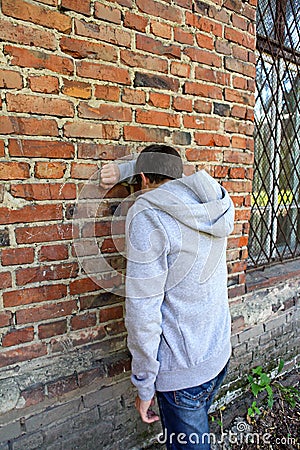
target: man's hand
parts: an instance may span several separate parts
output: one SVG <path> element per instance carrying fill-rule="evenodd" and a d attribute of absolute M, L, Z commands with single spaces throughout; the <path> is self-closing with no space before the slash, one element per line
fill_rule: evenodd
<path fill-rule="evenodd" d="M 100 184 L 102 187 L 107 188 L 112 187 L 119 182 L 120 177 L 120 173 L 118 165 L 115 163 L 111 163 L 104 165 L 101 171 L 100 175 L 101 179 Z"/>
<path fill-rule="evenodd" d="M 155 422 L 159 420 L 159 416 L 150 408 L 155 404 L 155 401 L 153 397 L 151 400 L 147 401 L 141 400 L 137 395 L 135 402 L 135 406 L 140 415 L 143 422 L 147 423 L 151 423 Z"/>

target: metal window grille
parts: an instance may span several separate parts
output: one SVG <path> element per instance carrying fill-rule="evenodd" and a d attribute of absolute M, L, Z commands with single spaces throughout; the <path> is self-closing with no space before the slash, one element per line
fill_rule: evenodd
<path fill-rule="evenodd" d="M 257 12 L 257 72 L 256 81 L 254 177 L 253 184 L 249 240 L 249 267 L 255 267 L 300 256 L 300 66 L 300 0 L 259 0 Z"/>

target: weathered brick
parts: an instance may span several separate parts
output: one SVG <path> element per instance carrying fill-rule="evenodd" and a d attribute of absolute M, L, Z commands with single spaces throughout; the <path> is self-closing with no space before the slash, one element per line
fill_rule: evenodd
<path fill-rule="evenodd" d="M 154 125 L 172 127 L 180 127 L 180 115 L 173 113 L 161 112 L 153 110 L 154 111 L 146 110 L 138 110 L 136 113 L 136 121 L 140 123 Z"/>
<path fill-rule="evenodd" d="M 183 120 L 184 126 L 187 128 L 192 128 L 206 130 L 215 130 L 215 131 L 219 130 L 220 126 L 220 120 L 216 118 L 204 117 L 195 116 L 189 115 L 191 116 L 185 116 Z"/>
<path fill-rule="evenodd" d="M 179 27 L 175 27 L 177 28 L 174 28 L 174 37 L 175 41 L 176 41 L 183 44 L 192 45 L 194 44 L 194 34 L 190 32 L 183 30 Z"/>
<path fill-rule="evenodd" d="M 86 328 L 88 328 L 96 325 L 96 314 L 94 313 L 86 313 L 78 315 L 72 317 L 71 320 L 71 328 L 72 330 L 76 330 Z"/>
<path fill-rule="evenodd" d="M 72 80 L 65 79 L 63 84 L 62 93 L 71 97 L 86 99 L 92 98 L 91 97 L 92 93 L 92 89 L 91 84 L 86 83 Z"/>
<path fill-rule="evenodd" d="M 107 25 L 103 26 L 98 24 L 81 20 L 75 19 L 75 33 L 78 35 L 92 38 L 101 41 L 107 42 L 118 46 L 131 47 L 131 33 L 125 30 L 122 30 L 114 26 Z"/>
<path fill-rule="evenodd" d="M 70 38 L 65 36 L 60 39 L 60 47 L 63 52 L 77 59 L 87 58 L 112 62 L 116 62 L 117 58 L 117 51 L 113 46 L 105 44 L 93 42 L 87 40 Z"/>
<path fill-rule="evenodd" d="M 42 30 L 34 28 L 30 26 L 25 26 L 20 24 L 12 23 L 11 21 L 0 19 L 0 36 L 1 40 L 14 43 L 28 45 L 33 45 L 37 47 L 40 47 L 51 50 L 55 50 L 57 43 L 56 37 L 53 32 L 46 30 Z"/>
<path fill-rule="evenodd" d="M 107 6 L 99 2 L 95 2 L 95 17 L 99 19 L 117 24 L 121 24 L 121 10 L 110 6 Z"/>
<path fill-rule="evenodd" d="M 0 272 L 0 288 L 3 289 L 10 288 L 12 285 L 12 280 L 11 273 L 9 272 Z"/>
<path fill-rule="evenodd" d="M 222 88 L 216 86 L 212 86 L 206 83 L 192 82 L 187 81 L 184 85 L 184 94 L 192 94 L 197 96 L 206 97 L 204 98 L 222 99 L 223 97 L 223 92 Z"/>
<path fill-rule="evenodd" d="M 135 89 L 125 88 L 124 89 L 122 96 L 122 100 L 124 103 L 135 104 L 145 104 L 146 102 L 146 94 L 144 91 Z"/>
<path fill-rule="evenodd" d="M 29 307 L 22 309 L 18 309 L 16 313 L 16 320 L 17 324 L 36 323 L 45 320 L 50 320 L 55 318 L 64 317 L 72 314 L 77 311 L 77 305 L 75 299 L 70 301 L 66 301 L 53 303 L 46 303 L 40 306 L 31 308 Z"/>
<path fill-rule="evenodd" d="M 134 84 L 135 87 L 150 87 L 177 92 L 179 87 L 179 83 L 178 80 L 166 76 L 160 75 L 156 75 L 141 73 L 137 72 L 135 75 Z"/>
<path fill-rule="evenodd" d="M 21 348 L 16 349 L 12 349 L 2 352 L 0 356 L 0 367 L 7 367 L 14 364 L 24 361 L 28 361 L 37 358 L 41 357 L 47 354 L 47 349 L 45 345 L 41 343 L 36 343 L 24 346 Z"/>
<path fill-rule="evenodd" d="M 6 327 L 11 325 L 12 323 L 12 315 L 11 311 L 4 311 L 0 312 L 0 327 Z"/>
<path fill-rule="evenodd" d="M 10 245 L 10 239 L 9 232 L 7 228 L 0 230 L 0 247 L 6 247 Z"/>
<path fill-rule="evenodd" d="M 149 94 L 149 98 L 148 103 L 149 104 L 152 106 L 165 109 L 169 109 L 170 105 L 170 95 L 159 93 L 154 93 L 154 92 Z"/>
<path fill-rule="evenodd" d="M 59 92 L 59 81 L 57 77 L 49 76 L 29 76 L 28 78 L 28 82 L 31 90 L 35 92 L 45 93 L 52 94 L 58 94 Z"/>
<path fill-rule="evenodd" d="M 72 226 L 69 224 L 59 224 L 55 225 L 48 225 L 40 226 L 24 227 L 16 228 L 15 232 L 17 241 L 18 244 L 22 243 L 27 244 L 31 243 L 44 242 L 58 241 L 68 239 L 72 239 L 73 233 Z"/>
<path fill-rule="evenodd" d="M 74 157 L 74 145 L 70 143 L 61 141 L 27 140 L 17 140 L 11 139 L 9 142 L 9 152 L 10 156 L 17 157 L 49 158 L 59 158 L 70 159 Z"/>
<path fill-rule="evenodd" d="M 4 45 L 4 53 L 12 57 L 11 63 L 18 66 L 23 67 L 29 67 L 37 69 L 47 69 L 51 71 L 67 75 L 72 75 L 74 71 L 73 61 L 71 59 L 53 54 L 51 54 L 36 50 L 29 50 L 24 48 L 20 48 L 9 45 Z"/>
<path fill-rule="evenodd" d="M 121 158 L 125 156 L 130 152 L 129 148 L 123 145 L 111 145 L 91 143 L 78 143 L 78 157 L 86 159 L 97 159 L 95 160 L 101 159 L 108 160 Z"/>
<path fill-rule="evenodd" d="M 90 13 L 90 9 L 91 5 L 90 4 L 90 0 L 62 0 L 61 5 L 62 9 L 70 10 L 78 12 L 87 15 L 91 14 Z"/>
<path fill-rule="evenodd" d="M 18 162 L 1 162 L 0 165 L 0 179 L 5 180 L 24 179 L 29 178 L 30 174 L 29 173 L 29 164 L 24 162 L 16 163 Z"/>
<path fill-rule="evenodd" d="M 61 162 L 37 162 L 35 165 L 35 177 L 38 178 L 54 179 L 61 178 L 63 177 L 66 170 L 66 164 Z"/>
<path fill-rule="evenodd" d="M 1 253 L 1 261 L 3 266 L 16 265 L 29 264 L 33 262 L 34 258 L 34 249 L 32 248 L 25 247 L 23 248 L 17 248 L 3 249 Z"/>
<path fill-rule="evenodd" d="M 146 31 L 146 27 L 148 23 L 148 19 L 140 15 L 133 13 L 130 11 L 126 11 L 124 17 L 124 26 L 127 27 L 131 28 L 137 31 L 145 32 Z"/>
<path fill-rule="evenodd" d="M 20 89 L 23 87 L 23 83 L 21 75 L 18 72 L 11 70 L 0 69 L 0 87 L 6 89 Z M 1 24 L 0 22 L 0 26 L 1 28 Z"/>
<path fill-rule="evenodd" d="M 173 106 L 174 110 L 179 111 L 185 111 L 192 112 L 193 110 L 193 106 L 192 101 L 191 99 L 187 99 L 184 97 L 176 97 L 174 98 L 173 99 Z"/>
<path fill-rule="evenodd" d="M 181 52 L 180 47 L 173 44 L 166 44 L 156 39 L 146 36 L 143 34 L 136 34 L 136 48 L 143 51 L 152 53 L 164 56 L 176 58 L 180 58 Z"/>
<path fill-rule="evenodd" d="M 78 61 L 77 64 L 77 72 L 79 76 L 86 78 L 90 78 L 98 80 L 106 81 L 110 81 L 126 85 L 130 84 L 130 75 L 127 69 L 120 68 L 113 66 L 106 65 L 84 61 Z"/>
<path fill-rule="evenodd" d="M 191 69 L 190 65 L 180 62 L 174 61 L 171 64 L 171 74 L 173 74 L 173 75 L 185 78 L 189 78 L 190 77 Z"/>
<path fill-rule="evenodd" d="M 64 334 L 67 330 L 67 321 L 68 320 L 65 319 L 41 325 L 38 326 L 38 333 L 39 339 L 46 339 L 55 336 Z"/>
<path fill-rule="evenodd" d="M 4 207 L 0 208 L 0 223 L 6 224 L 15 223 L 37 222 L 39 221 L 58 220 L 62 219 L 62 205 L 31 205 L 25 206 L 19 209 L 15 209 L 15 210 Z"/>
<path fill-rule="evenodd" d="M 29 268 L 19 269 L 16 272 L 16 284 L 20 286 L 30 283 L 38 283 L 48 280 L 46 281 L 74 278 L 77 276 L 79 270 L 77 263 L 63 263 L 55 265 L 47 266 L 41 266 Z"/>
<path fill-rule="evenodd" d="M 21 344 L 32 341 L 34 338 L 34 328 L 32 327 L 28 327 L 26 328 L 8 331 L 2 338 L 2 346 L 5 347 L 13 346 Z"/>
<path fill-rule="evenodd" d="M 71 170 L 71 178 L 84 179 L 89 179 L 98 175 L 98 166 L 95 164 L 76 163 L 72 163 Z"/>
<path fill-rule="evenodd" d="M 21 0 L 2 0 L 2 13 L 9 16 L 26 21 L 27 21 L 50 28 L 55 29 L 64 33 L 70 33 L 71 29 L 71 18 L 54 10 L 34 4 Z"/>
<path fill-rule="evenodd" d="M 125 49 L 127 50 L 121 50 L 120 58 L 122 63 L 130 67 L 138 68 L 142 68 L 150 70 L 157 72 L 168 73 L 168 62 L 166 59 L 157 57 L 148 54 L 146 59 L 143 54 L 141 54 Z M 151 74 L 147 74 L 149 76 Z"/>
<path fill-rule="evenodd" d="M 74 106 L 70 101 L 58 98 L 46 98 L 43 96 L 38 96 L 18 94 L 12 94 L 8 93 L 6 96 L 7 104 L 7 111 L 18 112 L 32 113 L 46 115 L 52 115 L 60 117 L 74 117 Z"/>
<path fill-rule="evenodd" d="M 172 29 L 170 25 L 164 23 L 153 21 L 151 21 L 150 26 L 150 32 L 156 36 L 170 40 L 171 40 L 172 33 Z"/>
<path fill-rule="evenodd" d="M 229 147 L 230 145 L 230 139 L 229 137 L 222 134 L 212 133 L 206 133 L 200 132 L 202 133 L 195 133 L 194 136 L 196 143 L 201 146 L 213 147 L 217 146 L 218 147 Z"/>
<path fill-rule="evenodd" d="M 125 107 L 106 104 L 100 104 L 99 107 L 93 107 L 88 103 L 84 102 L 80 102 L 78 109 L 78 116 L 84 118 L 104 120 L 117 121 L 131 122 L 132 118 L 132 112 L 131 108 L 127 108 Z"/>
<path fill-rule="evenodd" d="M 81 120 L 79 121 L 71 122 L 67 122 L 64 126 L 64 135 L 67 137 L 103 138 L 104 139 L 118 140 L 120 133 L 119 127 L 116 125 L 99 124 L 98 122 L 94 122 Z"/>
<path fill-rule="evenodd" d="M 11 194 L 15 197 L 19 197 L 23 198 L 27 200 L 53 200 L 72 199 L 76 199 L 76 185 L 71 183 L 61 184 L 37 183 L 33 183 L 27 184 L 23 183 L 21 184 L 12 184 L 10 188 Z"/>
<path fill-rule="evenodd" d="M 63 284 L 59 284 L 55 285 L 47 285 L 39 287 L 28 288 L 20 290 L 5 292 L 3 295 L 3 302 L 6 307 L 25 305 L 35 303 L 60 299 L 66 296 L 67 290 L 67 286 Z"/>
<path fill-rule="evenodd" d="M 59 135 L 57 122 L 53 119 L 39 119 L 24 117 L 20 117 L 0 116 L 0 134 L 24 135 L 39 136 L 57 136 Z"/>
<path fill-rule="evenodd" d="M 170 130 L 166 129 L 158 128 L 146 128 L 135 126 L 124 126 L 124 139 L 130 141 L 153 142 L 164 142 L 166 138 L 170 136 Z"/>
<path fill-rule="evenodd" d="M 137 0 L 136 3 L 138 9 L 144 13 L 158 17 L 177 23 L 182 23 L 182 14 L 180 9 L 173 6 L 163 4 L 158 2 L 154 0 Z"/>

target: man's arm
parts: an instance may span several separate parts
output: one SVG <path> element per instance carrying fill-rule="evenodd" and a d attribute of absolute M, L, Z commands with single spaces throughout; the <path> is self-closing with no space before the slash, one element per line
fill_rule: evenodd
<path fill-rule="evenodd" d="M 131 380 L 138 390 L 138 398 L 136 402 L 136 406 L 143 420 L 149 423 L 158 420 L 158 416 L 152 414 L 148 411 L 155 393 L 155 382 L 159 367 L 157 357 L 162 329 L 162 318 L 161 307 L 164 299 L 166 278 L 168 272 L 167 257 L 169 245 L 167 237 L 155 210 L 143 206 L 143 202 L 141 198 L 129 211 L 126 223 L 127 259 L 126 290 L 126 313 L 125 322 L 128 333 L 128 347 L 132 355 L 132 375 Z"/>
<path fill-rule="evenodd" d="M 107 188 L 113 187 L 116 184 L 121 181 L 126 181 L 130 183 L 133 181 L 133 178 L 136 173 L 135 172 L 136 160 L 134 159 L 127 162 L 123 162 L 119 164 L 114 162 L 107 164 L 102 167 L 100 175 L 101 179 L 100 183 L 102 187 Z"/>

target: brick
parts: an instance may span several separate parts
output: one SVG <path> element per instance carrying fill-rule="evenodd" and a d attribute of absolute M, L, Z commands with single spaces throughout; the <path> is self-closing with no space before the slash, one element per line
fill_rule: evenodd
<path fill-rule="evenodd" d="M 21 208 L 13 210 L 6 207 L 0 208 L 0 223 L 6 224 L 15 223 L 21 223 L 54 220 L 58 220 L 62 219 L 62 205 L 29 205 Z"/>
<path fill-rule="evenodd" d="M 176 145 L 190 145 L 192 140 L 191 133 L 187 132 L 179 131 L 175 131 L 172 136 L 173 143 Z M 192 168 L 194 169 L 193 165 Z M 191 168 L 190 166 L 189 168 Z M 194 173 L 193 171 L 192 173 Z"/>
<path fill-rule="evenodd" d="M 103 241 L 100 248 L 102 253 L 106 253 L 123 252 L 125 248 L 125 243 L 124 238 L 112 238 L 114 239 L 108 238 Z"/>
<path fill-rule="evenodd" d="M 188 161 L 209 161 L 207 160 L 214 161 L 219 161 L 222 155 L 223 154 L 219 151 L 211 150 L 204 150 L 193 148 L 192 149 L 188 149 L 186 152 L 186 157 Z"/>
<path fill-rule="evenodd" d="M 27 21 L 53 29 L 53 28 L 64 33 L 71 33 L 71 28 L 72 23 L 70 17 L 60 13 L 57 11 L 21 0 L 2 0 L 2 13 L 11 17 Z"/>
<path fill-rule="evenodd" d="M 230 178 L 235 179 L 244 179 L 245 177 L 245 169 L 242 167 L 231 167 L 230 170 Z"/>
<path fill-rule="evenodd" d="M 190 32 L 183 30 L 179 27 L 175 27 L 174 30 L 174 40 L 180 43 L 189 45 L 193 45 L 194 43 L 194 34 Z"/>
<path fill-rule="evenodd" d="M 95 88 L 95 97 L 103 100 L 114 101 L 116 102 L 119 101 L 120 95 L 120 88 L 116 86 L 100 85 L 96 85 Z"/>
<path fill-rule="evenodd" d="M 219 70 L 213 70 L 203 67 L 197 66 L 195 70 L 195 78 L 200 80 L 202 81 L 206 81 L 224 86 L 229 86 L 231 82 L 231 79 L 229 74 Z"/>
<path fill-rule="evenodd" d="M 196 39 L 197 43 L 200 48 L 204 48 L 209 50 L 213 50 L 214 48 L 214 39 L 213 37 L 203 33 L 196 33 Z"/>
<path fill-rule="evenodd" d="M 20 89 L 23 87 L 23 83 L 21 75 L 18 72 L 11 70 L 0 69 L 0 87 L 6 89 Z M 1 27 L 1 22 L 0 25 Z"/>
<path fill-rule="evenodd" d="M 127 11 L 125 12 L 124 21 L 124 26 L 133 29 L 137 31 L 145 32 L 148 24 L 148 19 L 140 15 L 132 13 L 131 11 Z"/>
<path fill-rule="evenodd" d="M 72 330 L 76 330 L 86 328 L 88 328 L 96 325 L 96 314 L 94 313 L 84 313 L 86 314 L 77 315 L 71 318 L 71 322 L 70 322 Z"/>
<path fill-rule="evenodd" d="M 85 159 L 108 159 L 108 160 L 121 158 L 125 156 L 130 152 L 129 148 L 123 145 L 111 145 L 91 143 L 78 143 L 78 157 Z"/>
<path fill-rule="evenodd" d="M 0 289 L 4 289 L 9 288 L 12 286 L 12 282 L 11 273 L 9 272 L 0 272 Z"/>
<path fill-rule="evenodd" d="M 226 69 L 235 72 L 239 73 L 243 75 L 248 76 L 254 79 L 256 70 L 255 69 L 255 65 L 246 62 L 240 61 L 234 58 L 229 57 L 225 57 L 225 61 L 224 64 Z"/>
<path fill-rule="evenodd" d="M 44 386 L 45 385 L 41 384 L 40 385 L 28 388 L 23 390 L 20 395 L 24 403 L 23 407 L 27 407 L 35 405 L 45 400 Z M 29 449 L 32 446 L 30 441 L 30 445 Z M 40 444 L 42 443 L 41 441 Z"/>
<path fill-rule="evenodd" d="M 189 115 L 190 116 L 185 116 L 183 120 L 183 123 L 186 128 L 192 128 L 206 130 L 213 130 L 218 131 L 220 128 L 220 120 L 215 118 L 206 117 L 202 117 Z"/>
<path fill-rule="evenodd" d="M 165 5 L 154 0 L 136 0 L 136 4 L 139 10 L 144 13 L 177 23 L 182 23 L 182 14 L 180 9 L 169 5 Z"/>
<path fill-rule="evenodd" d="M 14 134 L 19 135 L 42 136 L 57 136 L 59 135 L 57 123 L 54 119 L 39 119 L 24 117 L 16 117 L 0 116 L 0 134 Z"/>
<path fill-rule="evenodd" d="M 34 260 L 34 249 L 25 247 L 26 248 L 17 248 L 3 249 L 1 253 L 1 261 L 3 266 L 17 265 L 28 264 L 32 263 Z"/>
<path fill-rule="evenodd" d="M 104 5 L 102 3 L 96 2 L 95 3 L 95 16 L 98 20 L 99 19 L 117 24 L 121 24 L 121 10 L 116 8 Z"/>
<path fill-rule="evenodd" d="M 88 278 L 83 278 L 71 282 L 70 285 L 70 294 L 73 295 L 79 294 L 81 293 L 94 291 L 102 289 L 101 288 L 101 286 L 94 282 L 92 279 Z"/>
<path fill-rule="evenodd" d="M 222 99 L 223 97 L 222 88 L 216 86 L 212 86 L 208 84 L 204 83 L 189 82 L 185 82 L 184 87 L 184 94 L 192 94 L 196 96 L 200 96 L 205 98 Z"/>
<path fill-rule="evenodd" d="M 39 283 L 44 281 L 57 280 L 67 279 L 76 277 L 78 273 L 78 267 L 77 263 L 63 263 L 55 265 L 47 266 L 42 266 L 22 269 L 16 270 L 16 281 L 17 285 L 21 286 L 25 285 L 29 283 Z"/>
<path fill-rule="evenodd" d="M 42 246 L 39 252 L 39 261 L 43 262 L 44 261 L 55 261 L 68 259 L 68 247 L 65 245 L 61 244 L 58 244 L 54 245 Z"/>
<path fill-rule="evenodd" d="M 179 111 L 185 111 L 192 112 L 193 110 L 193 106 L 192 101 L 191 99 L 187 99 L 184 97 L 176 97 L 174 98 L 173 99 L 173 106 L 174 110 Z"/>
<path fill-rule="evenodd" d="M 0 327 L 6 327 L 11 325 L 13 320 L 11 311 L 1 311 L 0 314 Z"/>
<path fill-rule="evenodd" d="M 164 23 L 153 21 L 151 21 L 150 26 L 150 32 L 156 36 L 170 40 L 171 40 L 172 34 L 172 29 L 170 25 Z"/>
<path fill-rule="evenodd" d="M 172 127 L 180 127 L 180 117 L 178 114 L 162 112 L 146 110 L 137 110 L 136 115 L 136 121 L 139 123 L 155 125 L 161 126 Z"/>
<path fill-rule="evenodd" d="M 40 325 L 38 327 L 38 335 L 39 339 L 46 339 L 55 336 L 65 334 L 67 331 L 67 323 L 66 319 L 62 320 Z"/>
<path fill-rule="evenodd" d="M 58 94 L 59 92 L 59 81 L 57 77 L 49 76 L 29 76 L 28 79 L 29 86 L 32 91 L 36 92 L 52 94 Z"/>
<path fill-rule="evenodd" d="M 30 327 L 26 328 L 9 331 L 2 338 L 2 346 L 5 347 L 13 346 L 32 341 L 34 338 L 34 329 L 33 327 Z"/>
<path fill-rule="evenodd" d="M 60 299 L 66 296 L 67 292 L 67 286 L 62 284 L 55 285 L 49 285 L 24 289 L 13 291 L 3 293 L 3 304 L 7 307 L 17 306 L 24 305 L 41 302 L 55 300 Z"/>
<path fill-rule="evenodd" d="M 19 197 L 23 198 L 27 200 L 51 200 L 76 199 L 76 185 L 71 183 L 63 184 L 35 183 L 27 184 L 24 183 L 20 184 L 12 184 L 10 189 L 10 193 L 15 197 Z"/>
<path fill-rule="evenodd" d="M 74 107 L 72 103 L 67 100 L 59 99 L 61 98 L 46 98 L 43 96 L 38 96 L 18 94 L 12 94 L 8 93 L 6 96 L 7 104 L 7 110 L 14 112 L 21 112 L 46 115 L 52 115 L 60 117 L 74 117 Z"/>
<path fill-rule="evenodd" d="M 74 58 L 79 59 L 86 58 L 107 61 L 112 62 L 116 62 L 118 57 L 116 49 L 110 45 L 88 41 L 89 40 L 76 39 L 64 36 L 60 40 L 60 46 L 61 50 Z"/>
<path fill-rule="evenodd" d="M 71 178 L 84 179 L 89 179 L 92 177 L 94 178 L 98 173 L 98 166 L 95 164 L 74 163 L 73 163 L 72 162 L 71 171 Z"/>
<path fill-rule="evenodd" d="M 241 91 L 236 91 L 238 90 L 234 89 L 225 88 L 225 90 L 224 94 L 225 100 L 229 101 L 233 103 L 240 103 L 244 105 L 249 105 L 254 106 L 255 102 L 255 98 L 253 94 Z"/>
<path fill-rule="evenodd" d="M 29 178 L 30 174 L 29 173 L 29 164 L 25 163 L 9 162 L 1 162 L 0 165 L 0 179 L 5 180 L 24 179 Z"/>
<path fill-rule="evenodd" d="M 231 112 L 231 116 L 234 117 L 245 119 L 246 117 L 247 111 L 246 107 L 241 106 L 237 105 L 233 105 Z"/>
<path fill-rule="evenodd" d="M 6 42 L 10 42 L 15 43 L 21 45 L 32 45 L 43 48 L 51 50 L 55 50 L 57 43 L 56 37 L 52 31 L 36 29 L 31 26 L 26 26 L 19 24 L 14 23 L 8 20 L 0 19 L 0 39 Z"/>
<path fill-rule="evenodd" d="M 194 110 L 197 112 L 203 113 L 210 114 L 212 110 L 212 104 L 210 101 L 200 100 L 195 100 L 194 103 Z"/>
<path fill-rule="evenodd" d="M 80 102 L 78 108 L 78 116 L 82 118 L 97 119 L 102 121 L 109 120 L 113 121 L 130 122 L 132 121 L 132 112 L 131 108 L 129 108 L 118 106 L 106 104 L 100 104 L 99 107 L 94 107 L 85 102 Z"/>
<path fill-rule="evenodd" d="M 44 158 L 55 158 L 72 159 L 75 153 L 74 144 L 66 142 L 60 141 L 30 140 L 19 140 L 10 139 L 8 148 L 10 156 L 17 157 L 23 157 Z"/>
<path fill-rule="evenodd" d="M 195 133 L 194 138 L 195 138 L 195 142 L 200 146 L 213 147 L 217 146 L 218 147 L 229 147 L 230 145 L 230 138 L 227 136 L 222 134 L 210 133 Z"/>
<path fill-rule="evenodd" d="M 87 22 L 81 20 L 75 19 L 75 33 L 78 35 L 87 37 L 95 39 L 99 41 L 107 42 L 118 46 L 126 47 L 131 48 L 131 33 L 125 30 L 117 28 L 113 25 L 114 26 L 106 25 L 99 25 L 95 23 Z"/>
<path fill-rule="evenodd" d="M 114 320 L 122 318 L 124 314 L 122 305 L 116 305 L 118 306 L 113 306 L 108 308 L 102 309 L 100 309 L 99 318 L 100 322 L 107 322 L 111 320 Z"/>
<path fill-rule="evenodd" d="M 135 89 L 125 88 L 124 88 L 122 96 L 122 102 L 132 104 L 145 104 L 146 102 L 146 94 L 144 91 Z"/>
<path fill-rule="evenodd" d="M 248 61 L 248 50 L 237 45 L 233 45 L 232 50 L 232 56 L 237 59 L 243 61 Z"/>
<path fill-rule="evenodd" d="M 221 54 L 227 55 L 231 55 L 232 51 L 232 44 L 227 41 L 228 40 L 217 39 L 215 43 L 215 47 L 217 52 Z"/>
<path fill-rule="evenodd" d="M 10 241 L 9 230 L 7 228 L 3 228 L 5 229 L 0 230 L 0 247 L 6 247 L 10 245 Z"/>
<path fill-rule="evenodd" d="M 113 82 L 127 85 L 130 84 L 130 75 L 128 69 L 119 68 L 115 66 L 111 66 L 94 63 L 86 61 L 80 61 L 76 63 L 77 67 L 77 74 L 82 77 L 105 81 L 111 81 Z"/>
<path fill-rule="evenodd" d="M 149 95 L 149 99 L 148 104 L 150 104 L 152 106 L 160 108 L 169 109 L 170 105 L 170 95 L 158 93 L 153 92 L 152 94 L 150 91 Z"/>
<path fill-rule="evenodd" d="M 153 128 L 145 128 L 138 126 L 124 126 L 124 139 L 129 141 L 152 142 L 165 142 L 165 139 L 169 137 L 171 133 L 169 129 Z"/>
<path fill-rule="evenodd" d="M 82 14 L 89 15 L 90 15 L 90 9 L 91 5 L 90 4 L 90 0 L 62 0 L 62 1 L 61 5 L 62 9 L 71 10 Z"/>
<path fill-rule="evenodd" d="M 230 114 L 230 105 L 222 103 L 218 103 L 214 102 L 213 105 L 213 113 L 220 116 L 224 117 L 228 117 Z"/>
<path fill-rule="evenodd" d="M 165 44 L 158 40 L 144 35 L 145 34 L 136 34 L 136 48 L 143 51 L 169 57 L 169 58 L 173 57 L 174 58 L 180 58 L 181 54 L 181 50 L 180 47 L 173 44 Z"/>
<path fill-rule="evenodd" d="M 223 25 L 217 21 L 208 18 L 206 14 L 199 16 L 195 14 L 190 12 L 186 12 L 185 16 L 186 20 L 186 25 L 190 25 L 191 26 L 207 33 L 211 33 L 214 36 L 218 37 L 222 37 L 223 33 Z"/>
<path fill-rule="evenodd" d="M 35 177 L 38 178 L 54 179 L 61 178 L 63 177 L 66 170 L 66 164 L 61 162 L 37 162 L 35 165 Z"/>
<path fill-rule="evenodd" d="M 199 48 L 193 47 L 188 47 L 184 49 L 184 54 L 189 57 L 192 61 L 208 65 L 214 67 L 221 67 L 222 63 L 221 57 L 218 55 L 214 53 L 207 50 L 197 49 Z"/>
<path fill-rule="evenodd" d="M 27 67 L 38 69 L 47 69 L 53 72 L 59 73 L 67 75 L 73 75 L 74 71 L 73 61 L 71 59 L 53 54 L 46 53 L 42 51 L 35 50 L 15 47 L 10 45 L 4 45 L 4 54 L 11 56 L 11 64 L 26 68 Z"/>
<path fill-rule="evenodd" d="M 247 147 L 247 139 L 243 137 L 239 136 L 232 136 L 232 147 L 242 149 L 246 149 Z"/>
<path fill-rule="evenodd" d="M 28 308 L 20 309 L 16 311 L 16 320 L 17 324 L 35 323 L 44 320 L 50 320 L 56 318 L 67 316 L 71 315 L 77 311 L 77 305 L 75 300 L 68 301 L 58 302 L 54 304 L 50 303 L 47 303 L 37 307 Z"/>
<path fill-rule="evenodd" d="M 228 24 L 230 21 L 230 14 L 223 8 L 220 9 L 213 6 L 210 6 L 209 9 L 209 17 L 210 17 L 214 19 L 218 22 L 222 22 Z"/>
<path fill-rule="evenodd" d="M 190 78 L 191 68 L 188 64 L 185 64 L 181 62 L 173 61 L 171 64 L 171 74 L 177 76 L 187 78 Z"/>
<path fill-rule="evenodd" d="M 64 135 L 67 137 L 92 138 L 99 138 L 115 140 L 119 140 L 120 131 L 118 125 L 111 125 L 103 124 L 95 122 L 81 120 L 74 122 L 67 122 L 64 126 Z"/>
<path fill-rule="evenodd" d="M 255 38 L 254 36 L 250 36 L 246 33 L 229 27 L 225 27 L 225 31 L 224 34 L 225 38 L 229 40 L 252 50 L 255 50 Z"/>
<path fill-rule="evenodd" d="M 17 242 L 19 244 L 25 244 L 43 242 L 47 242 L 64 240 L 68 240 L 72 239 L 73 235 L 72 224 L 58 224 L 56 225 L 51 225 L 37 226 L 17 228 L 15 231 Z"/>
<path fill-rule="evenodd" d="M 47 349 L 45 345 L 40 343 L 28 345 L 21 348 L 16 349 L 12 349 L 1 353 L 0 358 L 0 367 L 5 367 L 24 361 L 29 361 L 35 358 L 39 358 L 47 354 Z"/>
<path fill-rule="evenodd" d="M 4 157 L 5 155 L 5 143 L 4 141 L 0 141 L 0 157 Z M 2 198 L 3 196 L 3 192 L 2 190 L 0 197 L 1 197 L 1 201 L 0 202 L 4 201 L 3 200 Z"/>
<path fill-rule="evenodd" d="M 60 397 L 65 394 L 69 392 L 78 388 L 77 380 L 75 375 L 70 375 L 72 376 L 64 377 L 63 379 L 53 382 L 47 384 L 47 389 L 48 395 L 47 393 L 48 398 Z"/>
<path fill-rule="evenodd" d="M 62 92 L 62 93 L 71 97 L 84 99 L 88 99 L 91 98 L 92 92 L 92 88 L 90 84 L 82 82 L 71 80 L 69 80 L 65 79 L 63 83 Z"/>
<path fill-rule="evenodd" d="M 125 50 L 121 50 L 120 57 L 121 62 L 130 67 L 138 68 L 142 68 L 153 71 L 157 72 L 168 73 L 168 61 L 165 59 L 149 55 L 145 58 L 143 54 L 140 54 L 133 51 Z M 150 77 L 150 74 L 147 75 Z M 142 74 L 145 75 L 147 74 Z"/>

